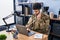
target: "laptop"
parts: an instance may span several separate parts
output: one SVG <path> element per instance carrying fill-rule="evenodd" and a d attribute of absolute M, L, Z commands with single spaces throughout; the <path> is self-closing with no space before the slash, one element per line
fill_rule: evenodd
<path fill-rule="evenodd" d="M 19 33 L 29 36 L 33 36 L 32 35 L 36 33 L 34 31 L 30 31 L 28 32 L 26 27 L 22 25 L 16 25 L 16 27 Z"/>

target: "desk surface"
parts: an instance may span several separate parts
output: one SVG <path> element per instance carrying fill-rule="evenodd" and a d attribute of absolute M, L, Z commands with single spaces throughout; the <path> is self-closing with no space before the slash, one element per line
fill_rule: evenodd
<path fill-rule="evenodd" d="M 4 34 L 8 37 L 7 38 L 6 40 L 13 40 L 13 36 L 11 32 L 6 32 L 6 30 L 2 31 L 0 31 L 0 34 Z"/>
<path fill-rule="evenodd" d="M 34 38 L 34 36 L 35 34 L 31 36 L 27 36 L 19 33 L 18 35 L 18 39 L 14 39 L 12 34 L 10 33 L 12 32 L 1 31 L 0 34 L 6 34 L 7 35 L 7 39 L 5 40 L 48 40 L 48 35 L 46 35 L 44 34 L 42 39 L 38 38 Z M 36 34 L 41 34 L 37 32 L 36 32 Z"/>
<path fill-rule="evenodd" d="M 59 20 L 60 22 L 60 19 L 58 18 L 53 18 L 50 20 Z"/>
<path fill-rule="evenodd" d="M 19 33 L 18 35 L 18 39 L 16 40 L 48 40 L 48 35 L 44 34 L 42 39 L 40 38 L 34 38 L 34 36 L 35 34 L 31 36 L 27 36 Z M 42 34 L 37 32 L 36 32 L 36 34 Z"/>

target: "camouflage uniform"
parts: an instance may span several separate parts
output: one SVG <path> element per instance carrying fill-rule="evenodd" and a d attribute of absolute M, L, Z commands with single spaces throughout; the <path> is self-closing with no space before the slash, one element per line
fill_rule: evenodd
<path fill-rule="evenodd" d="M 46 13 L 42 13 L 41 18 L 39 20 L 37 20 L 37 17 L 34 14 L 30 18 L 27 24 L 27 25 L 30 25 L 30 27 L 32 27 L 31 29 L 40 32 L 48 34 L 48 31 L 49 29 L 48 28 L 49 28 L 50 17 Z M 35 21 L 35 22 L 34 22 Z M 33 22 L 33 23 L 32 22 Z M 32 23 L 32 24 L 31 23 Z"/>

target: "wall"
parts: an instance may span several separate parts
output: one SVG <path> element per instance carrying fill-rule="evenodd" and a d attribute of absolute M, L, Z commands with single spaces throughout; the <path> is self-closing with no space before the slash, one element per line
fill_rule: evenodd
<path fill-rule="evenodd" d="M 13 10 L 13 0 L 0 0 L 0 25 L 4 25 L 4 21 L 3 23 L 2 18 L 7 16 L 7 15 L 11 14 L 11 13 Z M 49 12 L 54 12 L 54 14 L 58 15 L 58 12 L 60 8 L 60 0 L 34 0 L 35 3 L 35 1 L 38 2 L 43 2 L 44 4 L 44 6 L 49 6 Z M 33 2 L 33 1 L 32 0 L 32 2 Z M 18 8 L 19 8 L 19 7 L 18 6 Z"/>
<path fill-rule="evenodd" d="M 58 15 L 58 12 L 60 8 L 60 0 L 36 0 L 36 2 L 43 2 L 44 4 L 44 6 L 49 6 L 49 12 L 54 12 L 54 14 Z"/>
<path fill-rule="evenodd" d="M 49 6 L 49 12 L 54 12 L 54 14 L 58 15 L 58 12 L 60 8 L 60 7 L 59 3 L 60 5 L 60 0 L 35 0 L 31 1 L 33 0 L 29 0 L 26 2 L 43 2 L 44 4 L 44 6 Z"/>
<path fill-rule="evenodd" d="M 3 18 L 9 15 L 9 13 L 10 15 L 12 11 L 13 13 L 13 0 L 0 0 L 0 25 L 4 25 L 4 23 L 2 19 Z M 11 22 L 11 21 L 10 20 L 10 22 Z"/>

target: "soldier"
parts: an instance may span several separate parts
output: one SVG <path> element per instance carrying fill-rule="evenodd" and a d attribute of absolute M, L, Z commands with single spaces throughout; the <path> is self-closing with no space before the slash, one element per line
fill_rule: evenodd
<path fill-rule="evenodd" d="M 35 3 L 33 6 L 33 10 L 34 12 L 32 16 L 30 18 L 27 24 L 26 25 L 26 26 L 29 30 L 30 26 L 32 30 L 39 32 L 48 34 L 49 30 L 48 32 L 49 28 L 49 26 L 50 18 L 47 14 L 46 12 L 42 12 L 40 11 L 41 9 L 41 4 L 39 3 Z"/>

